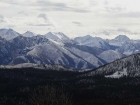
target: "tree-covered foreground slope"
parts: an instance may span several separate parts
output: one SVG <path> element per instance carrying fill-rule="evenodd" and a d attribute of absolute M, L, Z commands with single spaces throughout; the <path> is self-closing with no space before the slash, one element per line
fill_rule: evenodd
<path fill-rule="evenodd" d="M 45 98 L 43 97 L 48 97 L 48 88 L 47 87 L 49 86 L 50 92 L 54 92 L 54 96 L 49 96 L 50 97 L 54 97 L 56 98 L 51 98 L 51 101 L 56 102 L 54 99 L 59 100 L 60 103 L 62 99 L 57 99 L 56 96 L 57 96 L 59 92 L 61 97 L 61 94 L 65 100 L 66 99 L 70 104 L 71 105 L 119 105 L 139 105 L 140 103 L 139 96 L 140 98 L 140 93 L 139 89 L 140 85 L 139 68 L 139 54 L 137 54 L 113 62 L 107 65 L 101 67 L 97 69 L 86 71 L 86 70 L 82 72 L 76 71 L 73 69 L 63 67 L 58 65 L 53 66 L 41 65 L 43 66 L 36 65 L 30 66 L 31 64 L 27 67 L 15 66 L 12 68 L 8 68 L 8 66 L 1 66 L 0 73 L 0 104 L 3 105 L 33 105 L 31 104 L 38 105 L 35 103 L 41 103 L 39 99 L 43 99 L 43 102 L 48 102 L 50 98 Z M 58 104 L 54 103 L 57 105 L 63 105 L 59 103 Z M 121 70 L 124 70 L 125 67 L 125 73 Z M 41 97 L 43 98 L 38 98 L 35 96 Z M 104 72 L 101 72 L 101 68 L 102 70 Z M 128 75 L 124 75 L 127 73 L 128 73 Z M 49 105 L 53 105 L 55 104 L 51 104 Z M 113 75 L 118 75 L 116 76 Z"/>

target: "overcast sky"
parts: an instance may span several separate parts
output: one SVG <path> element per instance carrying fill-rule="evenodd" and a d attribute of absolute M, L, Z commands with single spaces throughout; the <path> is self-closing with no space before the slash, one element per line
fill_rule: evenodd
<path fill-rule="evenodd" d="M 124 34 L 130 37 L 131 38 L 136 38 L 140 39 L 140 0 L 0 0 L 0 28 L 11 28 L 17 31 L 18 32 L 23 33 L 26 31 L 31 31 L 37 34 L 44 34 L 51 31 L 54 32 L 62 32 L 68 36 L 70 37 L 83 36 L 89 34 L 93 36 L 95 36 L 105 38 L 113 38 L 118 35 L 120 34 Z"/>

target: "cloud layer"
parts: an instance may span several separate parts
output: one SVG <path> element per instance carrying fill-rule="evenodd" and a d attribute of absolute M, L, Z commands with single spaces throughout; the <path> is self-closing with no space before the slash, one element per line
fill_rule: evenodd
<path fill-rule="evenodd" d="M 140 7 L 139 5 L 140 1 L 138 0 L 127 0 L 127 2 L 124 0 L 75 0 L 29 0 L 31 1 L 23 0 L 0 0 L 0 24 L 1 24 L 0 28 L 12 28 L 19 32 L 23 33 L 24 32 L 28 30 L 30 31 L 34 31 L 35 33 L 39 33 L 44 34 L 50 31 L 61 31 L 68 35 L 70 37 L 82 36 L 83 35 L 90 34 L 94 36 L 100 36 L 104 38 L 108 38 L 106 37 L 112 38 L 120 34 L 125 34 L 132 38 L 139 38 L 140 32 L 139 26 L 140 24 Z"/>

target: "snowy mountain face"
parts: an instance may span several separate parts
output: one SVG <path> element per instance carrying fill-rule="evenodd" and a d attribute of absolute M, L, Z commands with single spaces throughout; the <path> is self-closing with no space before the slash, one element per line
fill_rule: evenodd
<path fill-rule="evenodd" d="M 97 75 L 104 75 L 105 77 L 118 78 L 125 76 L 135 77 L 139 77 L 140 75 L 140 54 L 136 54 L 134 55 L 128 56 L 128 57 L 117 60 L 111 63 L 98 68 L 95 70 L 89 71 L 86 75 L 90 76 Z"/>
<path fill-rule="evenodd" d="M 96 47 L 92 47 L 88 46 L 75 44 L 67 43 L 64 45 L 64 47 L 69 48 L 73 48 L 73 47 L 80 50 L 94 55 L 97 56 L 104 51 L 106 51 L 106 50 Z"/>
<path fill-rule="evenodd" d="M 45 36 L 47 37 L 45 38 L 51 39 L 57 42 L 62 43 L 74 43 L 74 41 L 70 39 L 64 34 L 62 32 L 54 33 L 50 32 L 44 35 Z"/>
<path fill-rule="evenodd" d="M 78 69 L 92 68 L 96 68 L 107 63 L 109 63 L 100 57 L 97 56 L 106 50 L 96 47 L 92 47 L 83 45 L 79 45 L 70 43 L 63 43 L 63 46 L 58 42 L 51 39 L 47 39 L 45 36 L 37 35 L 38 36 L 29 37 L 19 36 L 9 41 L 5 41 L 7 42 L 3 43 L 3 47 L 8 46 L 8 48 L 4 49 L 1 54 L 5 54 L 1 56 L 3 57 L 1 58 L 6 59 L 1 62 L 1 64 L 7 64 L 11 63 L 15 64 L 26 63 L 47 64 L 58 64 Z M 7 52 L 9 53 L 4 53 Z"/>
<path fill-rule="evenodd" d="M 11 45 L 10 44 L 7 40 L 0 37 L 0 57 L 1 61 L 0 59 L 0 64 L 8 64 L 9 62 L 10 60 L 11 62 L 11 58 L 12 54 L 11 56 L 11 50 L 10 52 L 11 48 Z"/>
<path fill-rule="evenodd" d="M 104 61 L 100 59 L 92 53 L 89 52 L 85 50 L 85 51 L 81 49 L 80 49 L 76 46 L 68 46 L 70 47 L 65 47 L 66 49 L 75 55 L 76 55 L 86 61 L 90 63 L 90 64 L 96 66 L 94 67 L 99 67 L 99 66 L 104 64 L 105 62 Z"/>
<path fill-rule="evenodd" d="M 127 55 L 136 54 L 134 53 L 139 53 L 140 51 L 140 42 L 135 43 L 132 41 L 128 41 L 130 42 L 125 42 L 122 46 L 117 49 L 117 51 L 123 54 Z"/>
<path fill-rule="evenodd" d="M 0 29 L 0 37 L 5 38 L 3 39 L 9 40 L 13 39 L 18 36 L 20 36 L 20 34 L 15 31 L 11 29 Z"/>
<path fill-rule="evenodd" d="M 118 59 L 123 58 L 121 57 L 125 56 L 120 53 L 116 51 L 112 50 L 109 50 L 105 51 L 98 55 L 98 57 L 109 63 Z"/>
<path fill-rule="evenodd" d="M 28 31 L 23 34 L 22 35 L 26 37 L 31 37 L 36 36 L 36 34 L 32 32 Z"/>
<path fill-rule="evenodd" d="M 56 33 L 54 33 L 50 32 L 45 35 L 36 35 L 33 33 L 28 31 L 25 33 L 21 35 L 11 29 L 0 29 L 0 55 L 1 61 L 0 59 L 0 64 L 15 64 L 26 63 L 47 64 L 58 64 L 78 69 L 83 69 L 88 68 L 86 69 L 92 68 L 96 68 L 105 64 L 109 63 L 113 61 L 121 58 L 132 54 L 139 53 L 140 51 L 140 41 L 138 40 L 131 40 L 127 37 L 124 35 L 120 35 L 115 38 L 116 39 L 109 40 L 105 40 L 101 38 L 97 37 L 93 37 L 89 35 L 82 37 L 78 37 L 73 40 L 69 39 L 67 36 L 60 32 Z"/>
<path fill-rule="evenodd" d="M 121 35 L 117 36 L 114 40 L 119 40 L 117 41 L 123 42 L 130 41 L 130 39 L 125 35 Z"/>
<path fill-rule="evenodd" d="M 8 64 L 14 59 L 19 56 L 25 55 L 28 52 L 34 48 L 34 47 L 39 45 L 42 44 L 46 43 L 49 40 L 45 38 L 44 38 L 41 36 L 37 36 L 30 38 L 29 36 L 29 38 L 21 36 L 19 36 L 15 38 L 14 39 L 9 41 L 2 39 L 0 39 L 0 58 L 1 56 L 0 64 Z"/>
<path fill-rule="evenodd" d="M 66 49 L 61 46 L 58 45 L 50 41 L 48 41 L 48 42 L 42 45 L 37 46 L 30 51 L 25 55 L 24 56 L 20 56 L 16 58 L 13 60 L 13 64 L 24 63 L 28 63 L 45 64 L 60 64 L 65 66 L 74 68 L 79 69 L 92 68 L 94 68 L 100 65 L 96 65 L 96 62 L 95 62 L 92 64 L 89 62 L 83 59 L 75 54 L 72 53 Z M 93 59 L 99 60 L 96 57 Z M 82 50 L 81 53 L 83 53 Z"/>
<path fill-rule="evenodd" d="M 84 45 L 92 47 L 96 47 L 104 49 L 110 49 L 110 45 L 104 40 L 101 38 L 97 37 L 93 37 L 89 35 L 81 37 L 76 37 L 74 40 L 78 42 L 80 45 Z"/>
<path fill-rule="evenodd" d="M 27 63 L 46 64 L 60 64 L 69 67 L 75 68 L 77 69 L 94 68 L 98 67 L 107 62 L 105 62 L 101 59 L 98 58 L 98 57 L 91 52 L 94 52 L 94 50 L 97 55 L 103 51 L 97 47 L 96 49 L 84 46 L 85 47 L 76 47 L 80 45 L 77 45 L 73 44 L 74 46 L 73 48 L 65 47 L 67 46 L 62 46 L 51 40 L 46 38 L 45 36 L 37 35 L 38 36 L 30 37 L 19 36 L 9 41 L 3 39 L 2 38 L 0 42 L 1 44 L 0 48 L 1 50 L 0 55 L 2 60 L 0 63 L 1 64 L 10 64 L 10 63 L 14 64 Z M 89 52 L 87 51 L 90 50 Z"/>
<path fill-rule="evenodd" d="M 123 35 L 120 35 L 115 38 L 111 40 L 107 40 L 110 45 L 117 46 L 121 46 L 125 43 L 123 42 L 129 42 L 130 40 L 127 36 Z"/>

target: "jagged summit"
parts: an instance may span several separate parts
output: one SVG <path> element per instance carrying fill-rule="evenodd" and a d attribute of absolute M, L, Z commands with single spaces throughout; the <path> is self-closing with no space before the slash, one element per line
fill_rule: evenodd
<path fill-rule="evenodd" d="M 45 34 L 46 38 L 51 39 L 55 41 L 65 43 L 69 43 L 73 41 L 64 34 L 65 33 L 59 32 L 47 32 L 49 33 Z"/>
<path fill-rule="evenodd" d="M 8 40 L 10 40 L 18 36 L 19 36 L 21 35 L 12 29 L 0 29 L 0 36 L 5 39 Z"/>
<path fill-rule="evenodd" d="M 77 37 L 73 40 L 67 37 L 64 33 L 60 32 L 48 32 L 47 34 L 43 35 L 36 35 L 32 32 L 28 31 L 21 35 L 12 29 L 0 29 L 0 57 L 1 59 L 0 64 L 9 64 L 14 63 L 12 64 L 26 63 L 47 64 L 60 64 L 78 69 L 92 68 L 96 68 L 103 65 L 111 62 L 117 59 L 119 59 L 125 56 L 126 56 L 140 52 L 140 41 L 138 40 L 130 40 L 127 36 L 123 35 L 118 35 L 115 39 L 109 40 L 105 40 L 99 37 L 93 37 L 90 35 L 83 36 L 79 37 Z"/>
<path fill-rule="evenodd" d="M 122 42 L 126 41 L 130 41 L 130 39 L 125 35 L 120 35 L 116 37 L 115 36 L 115 40 L 122 41 Z"/>
<path fill-rule="evenodd" d="M 85 35 L 87 36 L 80 37 L 76 37 L 74 40 L 78 42 L 79 42 L 79 44 L 88 46 L 101 48 L 104 49 L 109 49 L 110 47 L 108 43 L 103 39 L 99 37 L 93 37 L 89 35 Z"/>
<path fill-rule="evenodd" d="M 32 32 L 28 31 L 22 34 L 22 35 L 26 37 L 31 37 L 36 36 L 36 34 Z"/>
<path fill-rule="evenodd" d="M 107 40 L 109 44 L 115 46 L 119 46 L 120 47 L 121 46 L 126 42 L 132 41 L 125 35 L 120 35 L 118 36 L 113 39 L 109 40 Z"/>

